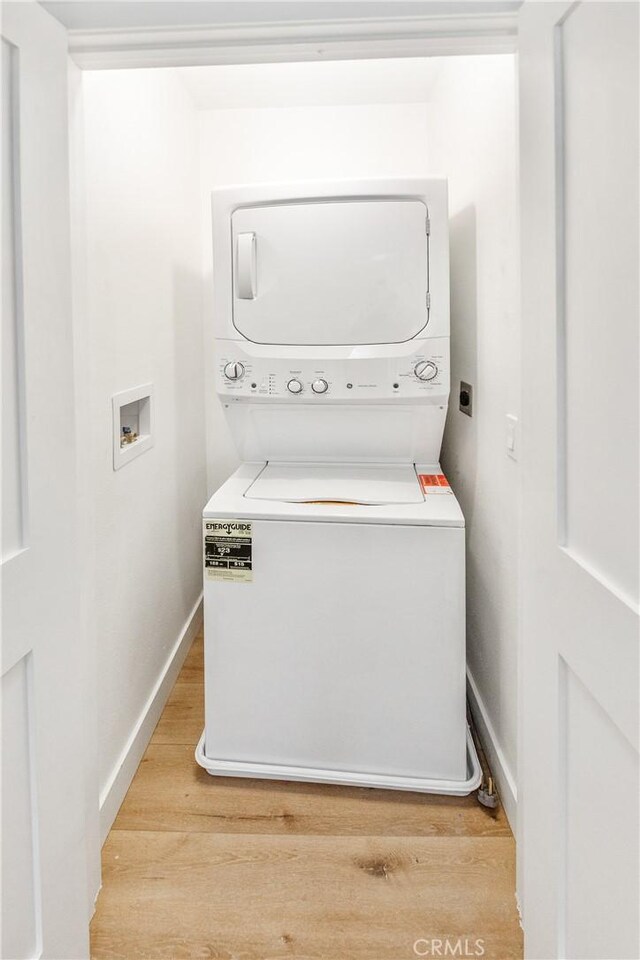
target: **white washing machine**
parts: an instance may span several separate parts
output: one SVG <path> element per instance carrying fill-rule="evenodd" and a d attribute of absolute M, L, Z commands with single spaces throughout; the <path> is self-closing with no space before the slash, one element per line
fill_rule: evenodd
<path fill-rule="evenodd" d="M 438 463 L 449 393 L 448 223 L 445 182 L 404 180 L 272 185 L 218 191 L 213 195 L 215 314 L 218 392 L 243 463 L 206 505 L 203 521 L 205 622 L 205 730 L 196 752 L 198 762 L 213 775 L 293 779 L 455 794 L 467 794 L 480 783 L 480 767 L 465 721 L 465 653 L 464 518 Z"/>

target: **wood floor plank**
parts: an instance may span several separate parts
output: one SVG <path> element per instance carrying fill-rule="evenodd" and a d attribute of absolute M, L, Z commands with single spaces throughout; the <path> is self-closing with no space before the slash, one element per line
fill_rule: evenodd
<path fill-rule="evenodd" d="M 493 812 L 479 806 L 475 797 L 442 797 L 396 791 L 265 780 L 211 777 L 196 764 L 193 755 L 194 746 L 159 744 L 154 741 L 147 750 L 114 825 L 118 830 L 140 830 L 227 833 L 421 836 L 436 835 L 459 836 L 510 836 L 510 830 L 502 809 Z"/>
<path fill-rule="evenodd" d="M 179 676 L 178 681 L 182 683 L 194 682 L 203 684 L 204 678 L 204 641 L 202 631 L 196 637 L 185 660 Z"/>
<path fill-rule="evenodd" d="M 204 726 L 204 688 L 202 682 L 198 683 L 194 681 L 183 682 L 180 675 L 168 699 L 163 712 L 153 734 L 152 744 L 183 744 L 195 747 L 202 733 Z"/>
<path fill-rule="evenodd" d="M 513 838 L 503 837 L 416 838 L 204 835 L 112 831 L 104 850 L 104 884 L 93 925 L 92 956 L 95 960 L 202 957 L 255 960 L 286 957 L 343 960 L 393 960 L 414 956 L 413 945 L 418 938 L 448 938 L 451 943 L 482 938 L 485 960 L 514 960 L 522 956 L 522 941 L 513 901 Z"/>
<path fill-rule="evenodd" d="M 485 960 L 521 960 L 523 946 L 514 900 L 515 843 L 501 807 L 493 813 L 480 807 L 475 797 L 453 798 L 325 785 L 210 777 L 196 764 L 193 752 L 203 726 L 203 645 L 201 635 L 195 641 L 103 850 L 103 884 L 91 928 L 92 960 L 215 958 L 230 960 L 397 960 L 416 956 L 412 946 L 418 938 L 435 938 L 449 944 L 450 956 L 464 956 L 480 937 Z"/>

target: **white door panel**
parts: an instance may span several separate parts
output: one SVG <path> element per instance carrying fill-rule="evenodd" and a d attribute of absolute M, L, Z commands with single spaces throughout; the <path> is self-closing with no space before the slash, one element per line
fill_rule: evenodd
<path fill-rule="evenodd" d="M 232 216 L 234 275 L 233 324 L 247 339 L 260 343 L 308 345 L 330 345 L 404 342 L 416 336 L 427 324 L 428 257 L 427 208 L 419 200 L 361 200 L 267 205 L 237 209 Z"/>
<path fill-rule="evenodd" d="M 525 4 L 520 16 L 520 50 L 523 355 L 523 505 L 521 709 L 519 887 L 524 915 L 526 957 L 534 958 L 619 958 L 640 956 L 638 920 L 638 495 L 638 12 L 636 3 Z"/>
<path fill-rule="evenodd" d="M 2 558 L 7 558 L 21 550 L 24 543 L 26 516 L 26 506 L 23 488 L 24 470 L 24 451 L 21 444 L 25 429 L 24 421 L 25 411 L 23 385 L 24 353 L 23 349 L 19 295 L 19 277 L 20 263 L 15 254 L 15 240 L 17 227 L 17 173 L 18 157 L 14 155 L 16 144 L 14 133 L 17 123 L 15 106 L 17 95 L 17 49 L 3 37 L 1 41 L 2 153 L 2 207 L 2 384 Z"/>
<path fill-rule="evenodd" d="M 564 503 L 560 500 L 565 546 L 574 559 L 634 606 L 638 604 L 639 553 L 636 533 L 640 521 L 637 492 L 639 485 L 637 446 L 633 436 L 638 402 L 639 352 L 633 349 L 634 303 L 638 304 L 638 172 L 637 127 L 631 117 L 633 94 L 638 84 L 637 33 L 633 28 L 634 8 L 613 3 L 606 11 L 600 4 L 585 5 L 569 14 L 557 38 L 562 58 L 563 140 L 564 245 L 560 334 L 565 364 L 559 388 L 563 390 L 564 448 Z"/>
<path fill-rule="evenodd" d="M 76 497 L 72 329 L 71 324 L 67 123 L 67 47 L 65 30 L 36 3 L 7 3 L 2 7 L 2 186 L 3 288 L 2 311 L 3 504 L 2 583 L 2 957 L 13 960 L 37 957 L 75 960 L 88 955 L 87 861 L 85 844 L 84 713 L 86 682 L 78 623 L 75 530 Z"/>

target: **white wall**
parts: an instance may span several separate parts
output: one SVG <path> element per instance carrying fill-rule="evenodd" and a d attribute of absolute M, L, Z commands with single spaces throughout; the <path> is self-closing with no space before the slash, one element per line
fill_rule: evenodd
<path fill-rule="evenodd" d="M 202 206 L 207 212 L 203 229 L 205 288 L 205 331 L 212 327 L 212 260 L 210 194 L 215 187 L 240 183 L 336 178 L 390 176 L 419 176 L 423 174 L 428 148 L 426 108 L 423 104 L 411 104 L 211 110 L 201 113 L 201 162 Z M 237 465 L 237 456 L 215 391 L 214 356 L 207 343 L 207 428 L 209 489 L 211 494 Z M 304 74 L 306 64 L 299 67 Z"/>
<path fill-rule="evenodd" d="M 196 112 L 182 84 L 171 71 L 85 72 L 82 78 L 85 138 L 86 287 L 79 298 L 85 309 L 76 317 L 77 395 L 80 422 L 79 453 L 84 459 L 80 480 L 88 489 L 85 588 L 91 596 L 92 622 L 97 647 L 98 758 L 103 834 L 123 795 L 165 693 L 164 676 L 175 671 L 181 652 L 180 639 L 191 619 L 201 591 L 200 516 L 205 499 L 204 416 L 203 403 L 201 233 L 198 176 L 198 133 Z M 112 465 L 111 395 L 148 381 L 155 385 L 155 446 L 114 473 Z"/>
<path fill-rule="evenodd" d="M 467 631 L 472 700 L 480 698 L 481 726 L 489 724 L 493 746 L 491 759 L 508 812 L 514 821 L 517 760 L 517 697 L 519 485 L 519 465 L 506 454 L 506 414 L 520 414 L 520 344 L 519 340 L 516 166 L 516 83 L 514 58 L 508 55 L 443 61 L 432 103 L 429 172 L 449 178 L 450 210 L 452 391 L 443 448 L 442 462 L 465 514 L 467 527 Z M 469 418 L 458 411 L 457 386 L 462 379 L 474 387 L 474 417 Z"/>

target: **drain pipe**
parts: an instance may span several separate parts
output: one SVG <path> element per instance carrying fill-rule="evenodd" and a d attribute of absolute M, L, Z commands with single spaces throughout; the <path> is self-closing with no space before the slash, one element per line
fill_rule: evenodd
<path fill-rule="evenodd" d="M 482 769 L 482 780 L 477 793 L 478 802 L 483 806 L 490 809 L 496 809 L 499 804 L 499 797 L 495 786 L 495 782 L 492 774 L 484 751 L 478 737 L 473 717 L 468 704 L 468 717 L 471 733 L 480 761 Z"/>

